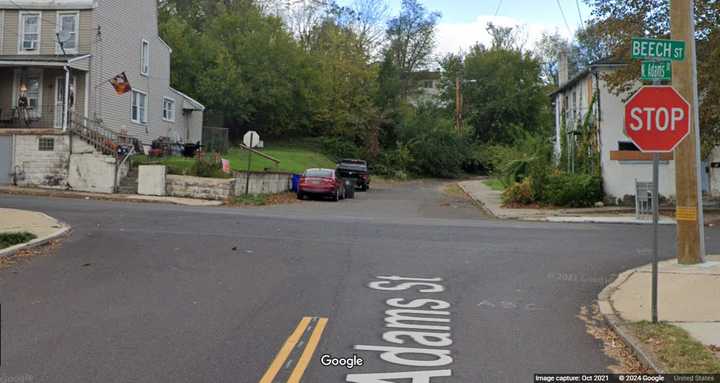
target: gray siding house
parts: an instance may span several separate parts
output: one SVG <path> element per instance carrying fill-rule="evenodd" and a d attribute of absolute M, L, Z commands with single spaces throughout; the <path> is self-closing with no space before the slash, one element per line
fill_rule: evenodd
<path fill-rule="evenodd" d="M 137 138 L 145 145 L 163 135 L 182 142 L 196 142 L 201 140 L 203 104 L 170 87 L 170 57 L 172 50 L 158 35 L 156 0 L 0 0 L 0 125 L 17 120 L 28 120 L 19 114 L 29 114 L 34 127 L 65 129 L 67 124 L 64 120 L 63 108 L 67 106 L 69 113 L 101 122 L 103 126 L 116 132 Z M 124 72 L 133 90 L 119 96 L 108 80 Z M 18 101 L 23 94 L 29 104 L 27 108 L 18 108 Z"/>
<path fill-rule="evenodd" d="M 141 143 L 144 150 L 158 137 L 169 137 L 174 141 L 192 143 L 201 142 L 204 105 L 170 86 L 170 58 L 173 50 L 158 36 L 157 0 L 0 0 L 0 185 L 7 184 L 108 192 L 116 191 L 119 182 L 127 173 L 124 151 L 125 145 Z M 123 73 L 132 87 L 131 91 L 119 94 L 110 80 Z"/>

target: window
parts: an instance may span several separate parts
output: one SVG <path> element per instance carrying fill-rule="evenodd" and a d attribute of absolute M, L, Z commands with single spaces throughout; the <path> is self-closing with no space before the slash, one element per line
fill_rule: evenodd
<path fill-rule="evenodd" d="M 69 13 L 65 12 L 66 13 L 58 13 L 57 22 L 57 28 L 56 32 L 58 36 L 57 53 L 62 53 L 63 48 L 66 53 L 77 53 L 78 49 L 78 23 L 79 14 L 76 12 Z M 62 48 L 60 45 L 62 42 Z"/>
<path fill-rule="evenodd" d="M 38 143 L 38 150 L 41 151 L 54 151 L 54 138 L 39 138 Z"/>
<path fill-rule="evenodd" d="M 164 97 L 163 100 L 163 120 L 168 121 L 174 122 L 175 120 L 175 100 L 173 99 Z"/>
<path fill-rule="evenodd" d="M 131 121 L 138 123 L 147 123 L 147 95 L 143 92 L 136 90 L 132 90 L 132 100 Z"/>
<path fill-rule="evenodd" d="M 150 47 L 149 43 L 147 40 L 143 40 L 142 42 L 141 57 L 141 74 L 145 75 L 149 75 Z"/>
<path fill-rule="evenodd" d="M 40 13 L 20 13 L 20 24 L 21 28 L 20 41 L 20 52 L 39 52 L 40 34 L 40 21 L 41 17 Z"/>

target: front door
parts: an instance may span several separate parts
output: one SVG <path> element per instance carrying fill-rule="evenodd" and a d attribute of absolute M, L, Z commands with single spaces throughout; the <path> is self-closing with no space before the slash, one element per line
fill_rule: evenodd
<path fill-rule="evenodd" d="M 55 102 L 54 125 L 56 129 L 63 129 L 63 114 L 65 94 L 65 76 L 62 77 L 57 77 L 55 87 Z M 69 88 L 68 92 L 69 96 L 68 109 L 71 114 L 74 110 L 75 90 L 75 79 L 71 76 L 69 84 Z"/>
<path fill-rule="evenodd" d="M 12 136 L 0 136 L 0 185 L 7 185 L 11 183 L 12 161 Z"/>

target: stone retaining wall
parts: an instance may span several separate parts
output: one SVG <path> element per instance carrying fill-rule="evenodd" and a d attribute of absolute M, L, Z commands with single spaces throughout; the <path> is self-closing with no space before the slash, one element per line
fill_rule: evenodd
<path fill-rule="evenodd" d="M 169 196 L 194 198 L 216 200 L 223 200 L 234 195 L 234 191 L 235 179 L 221 179 L 173 175 L 166 175 L 166 188 L 168 197 Z"/>

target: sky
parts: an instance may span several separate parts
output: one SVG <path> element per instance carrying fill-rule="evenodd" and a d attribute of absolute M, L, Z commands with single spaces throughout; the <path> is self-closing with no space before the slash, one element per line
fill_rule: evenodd
<path fill-rule="evenodd" d="M 556 31 L 566 37 L 571 37 L 582 21 L 589 19 L 591 10 L 583 0 L 420 0 L 429 10 L 438 11 L 443 15 L 438 24 L 436 54 L 440 55 L 461 50 L 466 50 L 476 42 L 488 43 L 490 38 L 485 29 L 488 21 L 503 26 L 523 26 L 526 43 L 525 49 L 531 49 L 544 31 L 551 32 Z M 392 15 L 397 14 L 400 8 L 401 0 L 388 0 Z M 353 0 L 340 0 L 341 4 L 350 4 Z M 564 12 L 567 25 L 559 8 Z"/>

